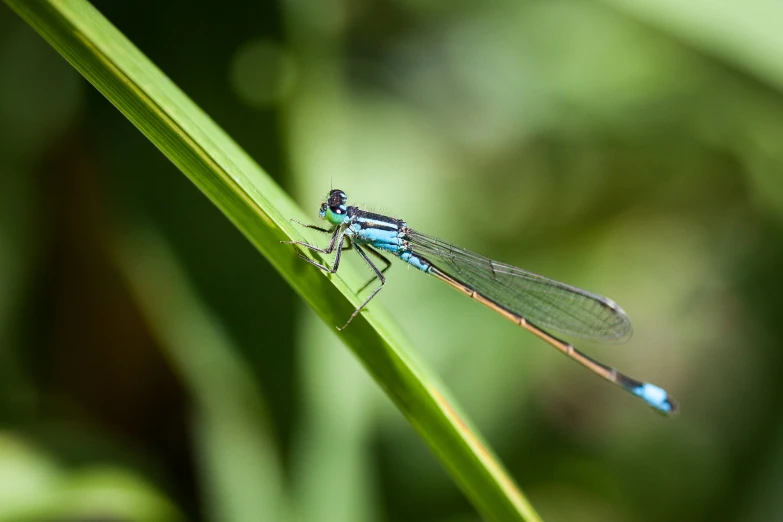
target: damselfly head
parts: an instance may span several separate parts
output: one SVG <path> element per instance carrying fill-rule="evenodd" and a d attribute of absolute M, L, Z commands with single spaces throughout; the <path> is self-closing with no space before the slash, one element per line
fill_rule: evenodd
<path fill-rule="evenodd" d="M 340 224 L 345 220 L 347 212 L 347 205 L 346 207 L 347 198 L 346 194 L 342 191 L 338 189 L 332 189 L 327 198 L 326 202 L 322 203 L 319 213 L 320 217 L 321 217 L 336 225 Z"/>
<path fill-rule="evenodd" d="M 347 196 L 342 190 L 336 189 L 332 189 L 327 198 L 327 203 L 329 207 L 341 206 L 345 206 L 347 200 Z"/>

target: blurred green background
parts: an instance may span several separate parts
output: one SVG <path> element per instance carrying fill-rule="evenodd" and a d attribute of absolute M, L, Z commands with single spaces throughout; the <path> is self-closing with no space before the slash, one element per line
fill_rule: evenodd
<path fill-rule="evenodd" d="M 779 329 L 783 301 L 783 31 L 783 5 L 771 0 L 744 2 L 587 0 L 465 2 L 390 0 L 251 2 L 140 2 L 100 0 L 93 4 L 313 214 L 330 187 L 345 189 L 352 202 L 405 219 L 413 226 L 489 256 L 614 298 L 635 320 L 635 337 L 625 346 L 576 345 L 635 377 L 664 386 L 682 405 L 676 419 L 663 418 L 496 315 L 438 282 L 397 264 L 380 299 L 403 326 L 422 359 L 434 367 L 546 521 L 773 520 L 783 519 L 783 353 Z M 0 520 L 206 520 L 465 521 L 479 518 L 435 458 L 339 341 L 339 336 L 310 312 L 232 225 L 152 145 L 4 4 L 0 20 Z"/>

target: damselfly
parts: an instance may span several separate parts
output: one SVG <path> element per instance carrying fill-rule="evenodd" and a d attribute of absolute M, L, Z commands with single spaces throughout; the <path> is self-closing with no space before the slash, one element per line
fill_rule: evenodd
<path fill-rule="evenodd" d="M 301 225 L 331 235 L 330 244 L 324 248 L 298 241 L 285 241 L 325 254 L 336 253 L 331 269 L 298 253 L 304 260 L 329 273 L 337 273 L 343 250 L 355 250 L 374 272 L 380 284 L 351 315 L 342 329 L 376 296 L 386 283 L 385 272 L 392 264 L 381 252 L 393 255 L 416 268 L 441 280 L 531 332 L 595 373 L 641 399 L 660 412 L 673 413 L 678 407 L 661 387 L 633 379 L 585 355 L 570 344 L 548 333 L 544 328 L 594 341 L 619 343 L 627 341 L 632 336 L 632 323 L 624 311 L 610 299 L 487 258 L 411 229 L 405 221 L 347 206 L 347 195 L 342 190 L 331 190 L 318 215 L 333 226 L 328 229 L 296 222 Z M 378 268 L 368 254 L 384 263 L 384 269 Z"/>

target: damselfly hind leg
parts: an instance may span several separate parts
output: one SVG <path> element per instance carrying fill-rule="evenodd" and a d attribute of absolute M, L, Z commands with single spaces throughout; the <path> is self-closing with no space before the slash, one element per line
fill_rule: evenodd
<path fill-rule="evenodd" d="M 368 244 L 366 247 L 366 251 L 374 256 L 385 264 L 385 267 L 380 270 L 380 274 L 384 274 L 392 265 L 391 261 L 370 246 Z M 367 281 L 357 292 L 357 295 L 361 293 L 374 281 L 379 278 L 375 275 Z"/>
<path fill-rule="evenodd" d="M 374 290 L 370 296 L 358 307 L 354 311 L 345 324 L 341 327 L 337 327 L 338 330 L 344 330 L 359 313 L 378 293 L 382 289 L 386 282 L 386 279 L 381 271 L 374 265 L 365 252 L 359 245 L 353 244 L 352 246 L 356 251 L 372 269 L 380 280 L 380 286 Z"/>
<path fill-rule="evenodd" d="M 384 256 L 374 249 L 369 244 L 365 244 L 363 248 L 366 253 L 370 253 L 385 264 L 384 268 L 379 271 L 384 274 L 391 267 L 392 263 Z M 374 281 L 379 278 L 377 275 L 373 275 L 367 282 L 358 289 L 356 293 L 360 294 Z M 350 237 L 346 237 L 346 244 L 342 250 L 344 251 L 353 250 L 352 241 Z"/>

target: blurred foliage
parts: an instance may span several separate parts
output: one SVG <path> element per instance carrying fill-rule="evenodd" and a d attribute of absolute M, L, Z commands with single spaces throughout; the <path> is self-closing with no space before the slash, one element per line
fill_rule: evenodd
<path fill-rule="evenodd" d="M 636 335 L 625 347 L 582 346 L 602 360 L 665 387 L 681 402 L 682 414 L 667 422 L 490 312 L 433 281 L 396 265 L 381 298 L 394 313 L 425 360 L 436 368 L 546 520 L 776 520 L 783 516 L 778 486 L 783 475 L 783 393 L 777 384 L 783 365 L 778 317 L 783 310 L 783 177 L 783 108 L 779 6 L 770 0 L 744 2 L 510 1 L 484 3 L 394 0 L 339 2 L 122 2 L 98 1 L 94 4 L 303 204 L 315 210 L 329 185 L 345 189 L 353 200 L 407 219 L 413 226 L 501 260 L 611 296 L 634 318 Z M 46 498 L 119 498 L 107 508 L 116 519 L 244 519 L 262 491 L 300 520 L 475 520 L 475 513 L 426 448 L 324 325 L 297 303 L 290 291 L 238 232 L 147 141 L 4 5 L 0 10 L 0 418 L 0 497 L 19 500 L 0 517 L 46 517 Z M 210 348 L 172 353 L 128 278 L 135 265 L 137 282 L 181 281 L 184 309 L 208 307 L 207 321 L 226 337 L 206 338 L 195 320 L 189 335 L 218 351 L 243 385 L 266 403 L 260 410 L 232 409 L 226 381 L 184 371 Z M 128 238 L 115 223 L 128 214 L 156 224 L 165 239 L 153 242 L 146 271 L 142 261 L 122 265 L 112 246 Z M 225 413 L 203 402 L 208 396 L 227 404 Z M 182 264 L 154 264 L 158 251 Z"/>
<path fill-rule="evenodd" d="M 366 278 L 346 265 L 328 282 L 320 272 L 305 265 L 291 248 L 280 248 L 281 240 L 301 237 L 302 229 L 291 222 L 290 215 L 305 219 L 303 211 L 237 145 L 122 34 L 86 0 L 73 0 L 65 4 L 44 0 L 33 3 L 13 0 L 6 2 L 94 86 L 209 198 L 263 255 L 294 290 L 330 325 L 344 318 L 362 298 L 354 291 Z M 538 520 L 539 518 L 445 388 L 417 357 L 399 328 L 376 302 L 355 320 L 349 330 L 341 332 L 341 338 L 436 455 L 483 517 L 495 520 Z M 169 257 L 154 255 L 155 249 L 140 248 L 143 255 L 125 254 L 120 262 L 133 285 L 135 295 L 167 350 L 176 355 L 188 347 L 188 358 L 176 357 L 176 362 L 201 391 L 220 388 L 219 384 L 205 384 L 203 360 L 214 359 L 211 369 L 219 383 L 220 373 L 240 375 L 217 363 L 219 350 L 210 346 L 226 345 L 218 327 L 208 328 L 207 313 L 189 312 L 185 303 L 193 301 L 167 273 L 175 270 L 138 270 L 148 265 L 147 257 Z M 265 498 L 253 491 L 264 480 L 248 482 L 248 495 L 234 495 L 236 488 L 224 487 L 220 504 L 235 507 L 220 512 L 252 513 L 261 518 L 260 505 L 267 504 L 263 518 L 274 518 L 277 503 L 268 501 L 278 486 Z M 214 434 L 225 434 L 230 415 L 222 415 L 214 422 L 215 401 L 222 403 L 221 394 L 209 392 L 209 402 L 202 399 L 205 419 L 213 418 Z M 215 459 L 224 465 L 217 469 L 231 468 L 229 456 L 244 454 L 260 464 L 273 459 L 232 448 Z M 192 335 L 183 335 L 183 324 L 208 341 L 200 345 Z M 237 426 L 241 431 L 258 432 L 258 428 Z M 255 496 L 254 507 L 240 499 Z M 234 398 L 255 395 L 249 391 Z M 199 349 L 203 354 L 193 355 L 193 349 Z"/>

